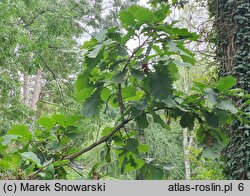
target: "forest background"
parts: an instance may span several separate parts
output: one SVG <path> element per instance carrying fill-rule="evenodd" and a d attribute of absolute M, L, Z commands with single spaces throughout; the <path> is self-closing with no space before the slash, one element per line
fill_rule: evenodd
<path fill-rule="evenodd" d="M 190 1 L 180 0 L 152 0 L 148 2 L 113 0 L 67 0 L 2 0 L 0 4 L 0 122 L 0 179 L 187 179 L 204 179 L 208 180 L 233 179 L 250 179 L 249 72 L 249 2 L 244 0 L 237 1 L 231 0 L 194 0 Z"/>

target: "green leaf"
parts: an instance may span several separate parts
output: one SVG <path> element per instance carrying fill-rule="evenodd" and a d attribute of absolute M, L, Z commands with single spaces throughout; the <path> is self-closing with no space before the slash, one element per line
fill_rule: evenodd
<path fill-rule="evenodd" d="M 120 19 L 123 27 L 128 30 L 129 29 L 131 28 L 138 29 L 142 24 L 147 23 L 153 23 L 154 18 L 154 14 L 153 13 L 150 9 L 137 5 L 133 5 L 128 8 L 127 9 L 120 12 Z"/>
<path fill-rule="evenodd" d="M 134 36 L 136 35 L 135 30 L 131 29 L 129 29 L 126 35 L 123 36 L 121 40 L 121 43 L 124 45 Z"/>
<path fill-rule="evenodd" d="M 73 132 L 68 132 L 64 135 L 68 137 L 62 137 L 61 141 L 61 145 L 67 144 L 69 142 L 73 140 L 73 141 L 80 138 L 81 136 L 82 138 L 82 133 L 81 133 L 78 131 L 71 131 Z"/>
<path fill-rule="evenodd" d="M 170 33 L 175 36 L 176 39 L 178 37 L 180 39 L 187 39 L 195 41 L 200 37 L 195 33 L 187 31 L 189 30 L 185 28 L 172 28 L 169 30 L 169 34 Z"/>
<path fill-rule="evenodd" d="M 161 168 L 157 168 L 157 167 L 152 166 L 150 167 L 151 169 L 150 168 L 151 172 L 150 170 L 151 175 L 151 179 L 154 180 L 159 180 L 163 179 L 164 175 L 164 173 L 162 169 Z"/>
<path fill-rule="evenodd" d="M 194 116 L 190 113 L 184 113 L 181 117 L 180 124 L 182 127 L 183 128 L 189 128 L 187 129 L 192 130 L 194 126 Z"/>
<path fill-rule="evenodd" d="M 229 111 L 233 114 L 234 114 L 238 113 L 238 109 L 236 108 L 231 100 L 221 100 L 223 99 L 219 100 L 216 106 L 217 106 L 217 108 Z"/>
<path fill-rule="evenodd" d="M 100 50 L 102 49 L 103 45 L 101 44 L 99 44 L 95 46 L 93 50 L 89 53 L 88 57 L 91 58 L 96 58 Z"/>
<path fill-rule="evenodd" d="M 5 146 L 11 143 L 13 139 L 14 140 L 17 140 L 19 137 L 19 135 L 6 135 L 2 137 L 2 139 L 1 143 L 4 147 Z"/>
<path fill-rule="evenodd" d="M 11 164 L 9 160 L 6 161 L 2 159 L 0 159 L 0 167 L 3 169 L 8 169 L 8 170 L 12 169 L 13 165 Z"/>
<path fill-rule="evenodd" d="M 107 33 L 107 37 L 112 40 L 117 42 L 121 42 L 121 34 L 119 32 L 119 28 L 117 27 L 112 27 L 108 29 Z"/>
<path fill-rule="evenodd" d="M 169 52 L 178 53 L 180 50 L 175 42 L 171 41 L 167 44 L 167 46 L 169 49 L 168 50 Z"/>
<path fill-rule="evenodd" d="M 107 150 L 105 157 L 106 162 L 109 163 L 111 162 L 111 158 L 110 147 L 108 147 Z"/>
<path fill-rule="evenodd" d="M 139 100 L 141 101 L 132 101 L 130 102 L 131 106 L 130 112 L 131 110 L 131 116 L 135 118 L 136 117 L 137 117 L 142 114 L 144 109 L 147 107 L 147 103 L 143 100 Z"/>
<path fill-rule="evenodd" d="M 64 160 L 60 161 L 56 161 L 51 164 L 55 167 L 65 165 L 69 163 L 71 161 L 69 160 Z"/>
<path fill-rule="evenodd" d="M 153 45 L 152 48 L 153 48 L 155 52 L 157 52 L 158 55 L 163 56 L 164 53 L 163 52 L 162 48 L 161 48 L 157 45 Z"/>
<path fill-rule="evenodd" d="M 144 87 L 146 87 L 145 89 L 148 90 L 147 87 L 147 84 L 149 87 L 149 92 L 147 92 L 151 94 L 156 98 L 161 99 L 165 99 L 171 94 L 172 86 L 172 82 L 170 74 L 169 76 L 169 71 L 167 67 L 168 66 L 161 66 L 160 68 L 156 68 L 156 72 L 155 72 L 151 74 L 146 78 L 144 80 Z"/>
<path fill-rule="evenodd" d="M 134 86 L 130 86 L 128 87 L 122 88 L 122 95 L 124 99 L 131 97 L 134 97 L 136 94 L 136 87 Z"/>
<path fill-rule="evenodd" d="M 127 49 L 123 47 L 121 47 L 120 45 L 116 47 L 118 55 L 121 56 L 127 56 L 128 54 Z"/>
<path fill-rule="evenodd" d="M 236 85 L 237 81 L 236 80 L 233 76 L 226 76 L 228 77 L 224 77 L 220 78 L 216 85 L 216 87 L 219 91 L 223 91 L 231 89 L 232 87 Z"/>
<path fill-rule="evenodd" d="M 233 118 L 231 118 L 231 114 L 229 114 L 229 112 L 225 110 L 217 109 L 216 108 L 216 112 L 215 110 L 217 117 L 218 115 L 219 121 L 219 123 L 222 125 L 226 125 L 227 123 L 231 124 L 231 123 L 227 121 L 229 121 Z"/>
<path fill-rule="evenodd" d="M 170 6 L 165 4 L 161 4 L 160 8 L 156 11 L 154 13 L 154 22 L 157 23 L 162 21 L 171 13 L 170 8 Z"/>
<path fill-rule="evenodd" d="M 95 38 L 99 41 L 97 42 L 102 43 L 104 39 L 107 32 L 107 30 L 102 30 L 98 32 L 95 36 Z"/>
<path fill-rule="evenodd" d="M 164 128 L 168 130 L 170 129 L 168 125 L 163 121 L 161 117 L 152 110 L 151 112 L 150 110 L 150 113 L 153 117 L 154 123 L 158 123 L 160 125 Z"/>
<path fill-rule="evenodd" d="M 6 153 L 8 154 L 4 154 L 4 155 L 1 159 L 0 157 L 0 166 L 1 170 L 9 169 L 12 170 L 13 168 L 17 168 L 21 166 L 20 165 L 21 157 L 19 153 Z M 3 154 L 2 152 L 1 153 Z"/>
<path fill-rule="evenodd" d="M 32 152 L 25 152 L 21 154 L 22 159 L 25 161 L 27 160 L 32 162 L 39 166 L 41 165 L 41 161 L 40 160 L 37 156 L 37 155 Z"/>
<path fill-rule="evenodd" d="M 76 125 L 78 121 L 82 119 L 82 116 L 80 115 L 75 115 L 71 116 L 68 116 L 65 124 L 65 127 L 70 126 Z"/>
<path fill-rule="evenodd" d="M 218 128 L 219 126 L 219 118 L 215 113 L 209 112 L 205 112 L 204 115 L 208 125 L 212 128 Z"/>
<path fill-rule="evenodd" d="M 207 147 L 203 150 L 202 155 L 203 156 L 207 158 L 214 159 L 219 156 L 219 152 L 217 148 L 213 146 L 209 147 Z"/>
<path fill-rule="evenodd" d="M 173 28 L 172 26 L 164 24 L 160 24 L 153 26 L 149 26 L 143 29 L 148 30 L 153 30 L 160 31 L 168 33 L 171 37 L 172 39 L 177 40 L 182 40 L 186 39 L 190 40 L 195 41 L 197 40 L 199 36 L 195 33 L 194 32 L 190 32 L 185 28 Z M 178 50 L 174 51 L 177 52 L 177 51 Z"/>
<path fill-rule="evenodd" d="M 129 29 L 130 27 L 134 27 L 136 23 L 135 18 L 131 12 L 130 14 L 130 11 L 126 9 L 126 10 L 121 11 L 120 14 L 120 18 L 122 26 L 126 29 Z"/>
<path fill-rule="evenodd" d="M 137 150 L 139 144 L 138 140 L 134 138 L 130 138 L 126 140 L 126 146 L 124 147 L 127 151 L 137 153 L 138 152 L 138 148 Z"/>
<path fill-rule="evenodd" d="M 49 166 L 45 168 L 45 172 L 46 176 L 45 175 L 46 180 L 50 180 L 54 179 L 55 172 L 55 168 L 54 167 L 51 163 Z"/>
<path fill-rule="evenodd" d="M 61 114 L 55 114 L 53 115 L 52 115 L 51 119 L 56 123 L 57 123 L 61 126 L 65 127 L 66 123 L 67 120 L 65 115 Z"/>
<path fill-rule="evenodd" d="M 92 85 L 89 84 L 89 73 L 85 72 L 83 73 L 78 75 L 76 82 L 75 81 L 74 95 L 77 101 L 83 101 L 91 95 L 95 89 Z"/>
<path fill-rule="evenodd" d="M 143 129 L 147 128 L 149 124 L 147 119 L 146 114 L 144 111 L 142 114 L 135 118 L 135 120 L 137 124 L 138 127 L 142 129 Z"/>
<path fill-rule="evenodd" d="M 39 122 L 37 123 L 45 128 L 50 129 L 54 127 L 55 123 L 51 118 L 45 117 L 40 117 L 37 122 Z"/>
<path fill-rule="evenodd" d="M 206 88 L 204 93 L 204 97 L 213 105 L 215 105 L 217 102 L 217 98 L 218 96 L 216 92 L 209 88 Z"/>
<path fill-rule="evenodd" d="M 92 117 L 98 113 L 100 109 L 100 106 L 102 102 L 100 94 L 100 90 L 98 90 L 100 89 L 96 90 L 92 96 L 87 99 L 83 106 L 82 110 L 82 114 L 87 117 Z"/>
<path fill-rule="evenodd" d="M 153 14 L 151 10 L 138 5 L 135 5 L 128 8 L 128 9 L 132 14 L 133 12 L 133 14 L 135 18 L 139 23 L 139 25 L 141 25 L 145 23 L 149 23 L 153 22 L 154 15 Z"/>
<path fill-rule="evenodd" d="M 77 126 L 67 126 L 65 129 L 66 134 L 67 133 L 70 133 L 77 132 L 78 128 Z"/>
<path fill-rule="evenodd" d="M 136 169 L 140 169 L 145 163 L 145 161 L 141 159 L 138 159 L 136 155 L 136 154 L 129 152 L 126 156 L 128 160 L 127 163 L 126 167 L 125 168 L 125 172 L 131 172 L 135 170 Z"/>
<path fill-rule="evenodd" d="M 145 144 L 139 144 L 138 146 L 138 150 L 140 153 L 144 153 L 149 151 L 149 146 Z"/>
<path fill-rule="evenodd" d="M 183 61 L 191 64 L 192 65 L 194 65 L 196 61 L 195 60 L 193 57 L 188 56 L 184 55 L 180 55 Z"/>
<path fill-rule="evenodd" d="M 85 41 L 82 47 L 80 48 L 83 49 L 91 49 L 98 43 L 96 39 L 92 39 L 88 41 Z"/>
<path fill-rule="evenodd" d="M 207 87 L 207 85 L 199 82 L 193 82 L 193 88 L 192 89 L 199 92 L 203 93 L 204 91 Z"/>
<path fill-rule="evenodd" d="M 113 77 L 113 82 L 116 84 L 121 84 L 124 80 L 126 76 L 127 70 L 128 69 L 126 69 L 122 71 L 117 74 Z"/>
<path fill-rule="evenodd" d="M 106 100 L 110 97 L 111 93 L 111 90 L 108 88 L 102 88 L 101 93 L 101 99 L 104 101 L 108 101 Z"/>
<path fill-rule="evenodd" d="M 96 88 L 83 88 L 85 89 L 81 89 L 80 91 L 75 90 L 74 93 L 74 97 L 75 95 L 76 100 L 81 101 L 83 101 L 91 95 L 95 89 Z"/>
<path fill-rule="evenodd" d="M 113 127 L 105 127 L 101 132 L 101 136 L 104 136 L 102 137 L 106 136 L 111 133 L 114 129 Z"/>
<path fill-rule="evenodd" d="M 145 77 L 144 73 L 142 72 L 144 71 L 133 69 L 131 69 L 131 74 L 139 81 L 143 80 Z"/>
<path fill-rule="evenodd" d="M 24 138 L 26 138 L 30 140 L 32 138 L 32 134 L 29 130 L 28 132 L 28 127 L 24 125 L 15 125 L 6 133 L 9 135 L 13 135 L 20 136 Z"/>
<path fill-rule="evenodd" d="M 179 71 L 177 67 L 174 63 L 169 63 L 168 65 L 168 69 L 172 80 L 174 81 L 179 79 Z"/>
<path fill-rule="evenodd" d="M 126 166 L 128 164 L 128 160 L 125 155 L 124 158 L 122 160 L 121 162 L 120 160 L 121 164 L 121 174 L 124 174 Z"/>

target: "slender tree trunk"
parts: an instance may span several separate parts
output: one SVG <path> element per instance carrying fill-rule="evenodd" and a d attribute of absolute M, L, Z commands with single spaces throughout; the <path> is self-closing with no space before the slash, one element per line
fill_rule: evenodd
<path fill-rule="evenodd" d="M 191 175 L 190 158 L 189 160 L 190 150 L 191 142 L 188 142 L 193 138 L 189 138 L 188 133 L 188 129 L 186 128 L 184 129 L 183 130 L 183 140 L 184 158 L 185 172 L 185 176 L 186 180 L 190 180 Z M 183 89 L 186 94 L 189 94 L 190 78 L 189 71 L 188 69 L 184 77 L 183 78 Z"/>
<path fill-rule="evenodd" d="M 23 104 L 28 105 L 29 103 L 29 79 L 30 81 L 29 75 L 24 74 L 23 90 L 23 101 L 22 99 L 23 103 Z"/>
<path fill-rule="evenodd" d="M 185 174 L 186 180 L 190 180 L 191 174 L 190 165 L 190 161 L 188 157 L 190 153 L 188 142 L 188 131 L 186 127 L 183 131 L 183 140 L 184 156 L 185 172 Z"/>
<path fill-rule="evenodd" d="M 39 70 L 38 71 L 35 78 L 35 84 L 32 98 L 31 103 L 31 108 L 36 111 L 37 109 L 37 105 L 41 91 L 41 86 L 42 76 L 42 72 L 43 71 Z"/>

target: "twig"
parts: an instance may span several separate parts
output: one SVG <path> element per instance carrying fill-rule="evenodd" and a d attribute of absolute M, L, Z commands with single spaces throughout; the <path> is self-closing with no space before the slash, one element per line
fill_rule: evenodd
<path fill-rule="evenodd" d="M 108 109 L 108 103 L 110 99 L 112 96 L 112 94 L 110 94 L 105 103 L 105 108 L 103 114 L 106 114 Z"/>
<path fill-rule="evenodd" d="M 42 167 L 32 174 L 28 176 L 28 179 L 31 180 L 35 178 L 37 174 L 38 174 L 44 169 L 53 163 L 54 162 L 51 162 Z"/>
<path fill-rule="evenodd" d="M 23 25 L 24 29 L 25 28 L 31 25 L 38 17 L 47 12 L 55 12 L 55 10 L 43 10 L 40 12 L 29 21 L 28 23 Z M 22 21 L 25 23 L 25 22 L 23 19 Z"/>
<path fill-rule="evenodd" d="M 80 151 L 65 157 L 62 159 L 73 159 L 91 150 L 101 144 L 107 141 L 122 128 L 125 126 L 123 125 L 125 125 L 132 120 L 134 119 L 132 118 L 128 119 L 126 119 L 119 124 L 111 133 L 106 136 L 102 137 L 101 139 L 87 147 L 81 150 Z"/>
<path fill-rule="evenodd" d="M 119 108 L 122 121 L 123 119 L 124 121 L 124 115 L 123 117 L 124 111 L 124 106 L 122 97 L 122 93 L 121 84 L 118 84 L 118 91 L 117 95 Z"/>
<path fill-rule="evenodd" d="M 142 46 L 140 46 L 134 51 L 133 52 L 131 56 L 129 58 L 123 69 L 123 71 L 126 69 L 129 64 L 131 60 L 135 55 L 147 42 L 151 37 L 151 35 L 149 36 L 148 37 L 141 45 Z"/>
<path fill-rule="evenodd" d="M 37 54 L 44 64 L 48 70 L 49 70 L 53 77 L 55 81 L 59 91 L 61 100 L 64 106 L 65 104 L 66 106 L 62 91 L 62 88 L 60 84 L 57 80 L 57 76 L 56 75 L 51 69 L 43 58 L 40 54 L 41 53 L 37 53 Z"/>

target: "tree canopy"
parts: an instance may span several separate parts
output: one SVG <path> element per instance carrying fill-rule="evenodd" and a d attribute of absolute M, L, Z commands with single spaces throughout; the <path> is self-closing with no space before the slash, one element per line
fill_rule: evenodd
<path fill-rule="evenodd" d="M 245 90 L 245 86 L 238 85 L 239 79 L 231 74 L 218 76 L 217 70 L 211 72 L 206 77 L 198 75 L 203 68 L 197 64 L 205 62 L 191 49 L 192 45 L 201 42 L 198 32 L 192 32 L 180 25 L 177 20 L 172 20 L 171 15 L 175 10 L 185 9 L 186 1 L 150 1 L 150 6 L 143 6 L 134 2 L 112 1 L 111 8 L 106 8 L 105 1 L 59 1 L 55 0 L 45 1 L 1 1 L 0 6 L 0 37 L 1 41 L 0 54 L 1 67 L 0 112 L 1 133 L 0 142 L 0 179 L 74 179 L 78 177 L 92 179 L 100 178 L 137 179 L 174 179 L 207 178 L 222 179 L 221 151 L 232 141 L 227 128 L 237 121 L 242 125 L 249 125 L 249 92 Z M 197 175 L 191 173 L 195 164 L 203 168 L 204 173 Z M 245 164 L 249 163 L 249 157 L 244 155 Z M 236 100 L 245 100 L 240 105 Z M 211 170 L 215 170 L 213 175 L 208 174 Z M 209 65 L 210 61 L 206 59 L 205 64 Z"/>

